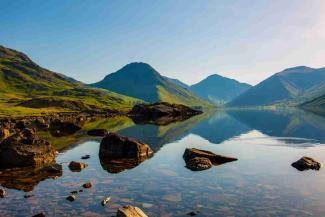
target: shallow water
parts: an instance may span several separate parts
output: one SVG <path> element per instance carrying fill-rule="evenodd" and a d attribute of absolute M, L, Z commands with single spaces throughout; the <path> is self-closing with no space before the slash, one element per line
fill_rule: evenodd
<path fill-rule="evenodd" d="M 300 172 L 291 167 L 291 163 L 306 155 L 325 163 L 325 118 L 314 114 L 296 110 L 270 111 L 246 111 L 219 112 L 195 117 L 188 120 L 164 126 L 146 125 L 135 125 L 132 121 L 125 118 L 93 122 L 91 126 L 104 126 L 123 135 L 134 137 L 149 144 L 155 152 L 154 156 L 134 168 L 113 174 L 103 169 L 98 154 L 100 139 L 82 136 L 83 130 L 69 138 L 60 138 L 56 143 L 54 138 L 49 138 L 61 151 L 56 161 L 64 165 L 63 175 L 57 179 L 47 179 L 35 184 L 29 192 L 14 189 L 13 184 L 7 191 L 7 196 L 0 200 L 0 216 L 31 216 L 43 212 L 48 216 L 113 216 L 120 206 L 130 204 L 139 207 L 150 216 L 183 216 L 192 211 L 199 211 L 199 216 L 325 216 L 325 170 Z M 186 147 L 194 147 L 229 156 L 238 157 L 238 161 L 216 166 L 206 171 L 194 172 L 186 169 L 182 156 Z M 90 166 L 81 172 L 71 172 L 66 165 L 72 160 L 85 162 Z M 82 184 L 89 181 L 93 182 L 93 187 L 77 194 L 77 198 L 73 203 L 65 200 L 71 191 L 82 189 Z M 101 206 L 102 199 L 109 196 L 113 199 L 105 206 Z M 91 158 L 87 160 L 80 160 L 81 155 L 90 154 Z M 26 194 L 35 196 L 28 198 L 23 198 Z M 70 144 L 64 146 L 65 141 Z"/>

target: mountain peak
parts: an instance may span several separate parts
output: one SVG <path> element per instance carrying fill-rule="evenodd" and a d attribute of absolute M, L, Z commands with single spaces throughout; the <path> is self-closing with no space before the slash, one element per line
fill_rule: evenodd
<path fill-rule="evenodd" d="M 32 62 L 32 60 L 25 54 L 21 52 L 17 51 L 13 49 L 7 48 L 1 45 L 0 46 L 0 58 L 7 58 L 19 60 L 25 62 Z"/>
<path fill-rule="evenodd" d="M 310 67 L 304 66 L 298 66 L 294 67 L 288 68 L 284 70 L 281 72 L 280 73 L 280 74 L 284 74 L 294 72 L 307 72 L 315 70 L 315 69 Z"/>

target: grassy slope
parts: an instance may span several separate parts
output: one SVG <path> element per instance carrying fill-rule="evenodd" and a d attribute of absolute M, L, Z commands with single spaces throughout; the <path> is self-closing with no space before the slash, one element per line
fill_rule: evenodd
<path fill-rule="evenodd" d="M 29 59 L 25 54 L 0 46 L 0 115 L 28 115 L 54 112 L 71 111 L 70 109 L 57 107 L 45 107 L 41 109 L 37 109 L 18 106 L 18 104 L 30 99 L 42 97 L 65 101 L 76 101 L 84 104 L 87 108 L 92 109 L 96 108 L 101 109 L 106 109 L 127 110 L 133 106 L 139 100 L 108 91 L 88 87 L 71 79 L 43 68 L 39 66 Z"/>
<path fill-rule="evenodd" d="M 159 74 L 156 70 L 149 65 L 144 63 L 132 63 L 125 66 L 121 69 L 114 73 L 108 75 L 101 81 L 91 85 L 97 87 L 104 88 L 109 90 L 144 100 L 148 102 L 167 101 L 165 102 L 184 104 L 190 106 L 199 106 L 206 107 L 210 106 L 210 104 L 191 93 L 191 92 L 172 82 L 167 78 L 165 78 Z"/>

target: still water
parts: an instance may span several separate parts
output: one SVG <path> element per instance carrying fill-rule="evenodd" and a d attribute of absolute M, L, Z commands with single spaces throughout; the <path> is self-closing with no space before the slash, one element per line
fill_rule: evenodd
<path fill-rule="evenodd" d="M 194 117 L 185 121 L 170 124 L 166 126 L 146 125 L 135 125 L 132 120 L 125 117 L 118 117 L 86 123 L 83 129 L 72 136 L 56 138 L 44 132 L 43 136 L 53 143 L 60 152 L 56 161 L 63 164 L 63 175 L 56 179 L 37 180 L 33 182 L 27 179 L 23 184 L 14 179 L 10 183 L 2 184 L 8 195 L 0 201 L 0 216 L 30 216 L 43 212 L 48 216 L 113 216 L 119 207 L 126 205 L 138 206 L 149 216 L 185 216 L 192 211 L 199 211 L 198 216 L 325 216 L 325 167 L 318 171 L 307 171 L 301 172 L 291 167 L 291 163 L 303 156 L 309 156 L 325 163 L 325 117 L 298 110 L 266 111 L 243 110 L 237 111 L 218 112 Z M 155 152 L 154 156 L 134 168 L 111 173 L 108 165 L 101 163 L 98 155 L 100 138 L 89 138 L 84 134 L 90 128 L 106 128 L 119 134 L 136 138 L 149 144 Z M 238 157 L 237 161 L 213 167 L 207 171 L 193 172 L 186 168 L 182 156 L 186 147 L 194 147 L 229 156 Z M 82 184 L 89 181 L 93 182 L 93 187 L 77 194 L 77 198 L 73 203 L 65 200 L 71 191 L 82 189 Z M 90 166 L 80 172 L 71 172 L 67 165 L 72 160 L 84 162 Z M 113 199 L 104 208 L 101 204 L 102 199 L 109 196 Z M 92 155 L 87 161 L 79 159 L 86 154 Z M 33 197 L 24 198 L 25 194 Z"/>

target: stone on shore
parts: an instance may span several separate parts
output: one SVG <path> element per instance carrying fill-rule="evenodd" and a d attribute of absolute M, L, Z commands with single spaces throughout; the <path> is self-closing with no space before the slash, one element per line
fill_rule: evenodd
<path fill-rule="evenodd" d="M 125 206 L 121 208 L 120 207 L 117 213 L 116 217 L 148 217 L 140 208 L 131 206 Z"/>
<path fill-rule="evenodd" d="M 71 161 L 69 164 L 69 169 L 74 172 L 79 172 L 84 169 L 89 165 L 86 164 L 81 162 Z"/>
<path fill-rule="evenodd" d="M 322 164 L 314 159 L 309 157 L 303 156 L 305 157 L 303 157 L 297 161 L 293 163 L 292 164 L 293 167 L 300 171 L 308 170 L 310 169 L 315 170 L 319 170 L 322 166 Z"/>
<path fill-rule="evenodd" d="M 105 129 L 92 129 L 94 130 L 89 130 L 87 133 L 88 135 L 93 136 L 98 136 L 103 137 L 108 134 L 108 131 Z"/>
<path fill-rule="evenodd" d="M 41 167 L 45 165 L 53 164 L 55 160 L 56 152 L 53 146 L 48 142 L 37 137 L 35 129 L 30 129 L 26 128 L 21 131 L 7 138 L 0 143 L 0 164 L 2 168 L 23 167 L 27 167 L 31 166 L 36 167 Z"/>

